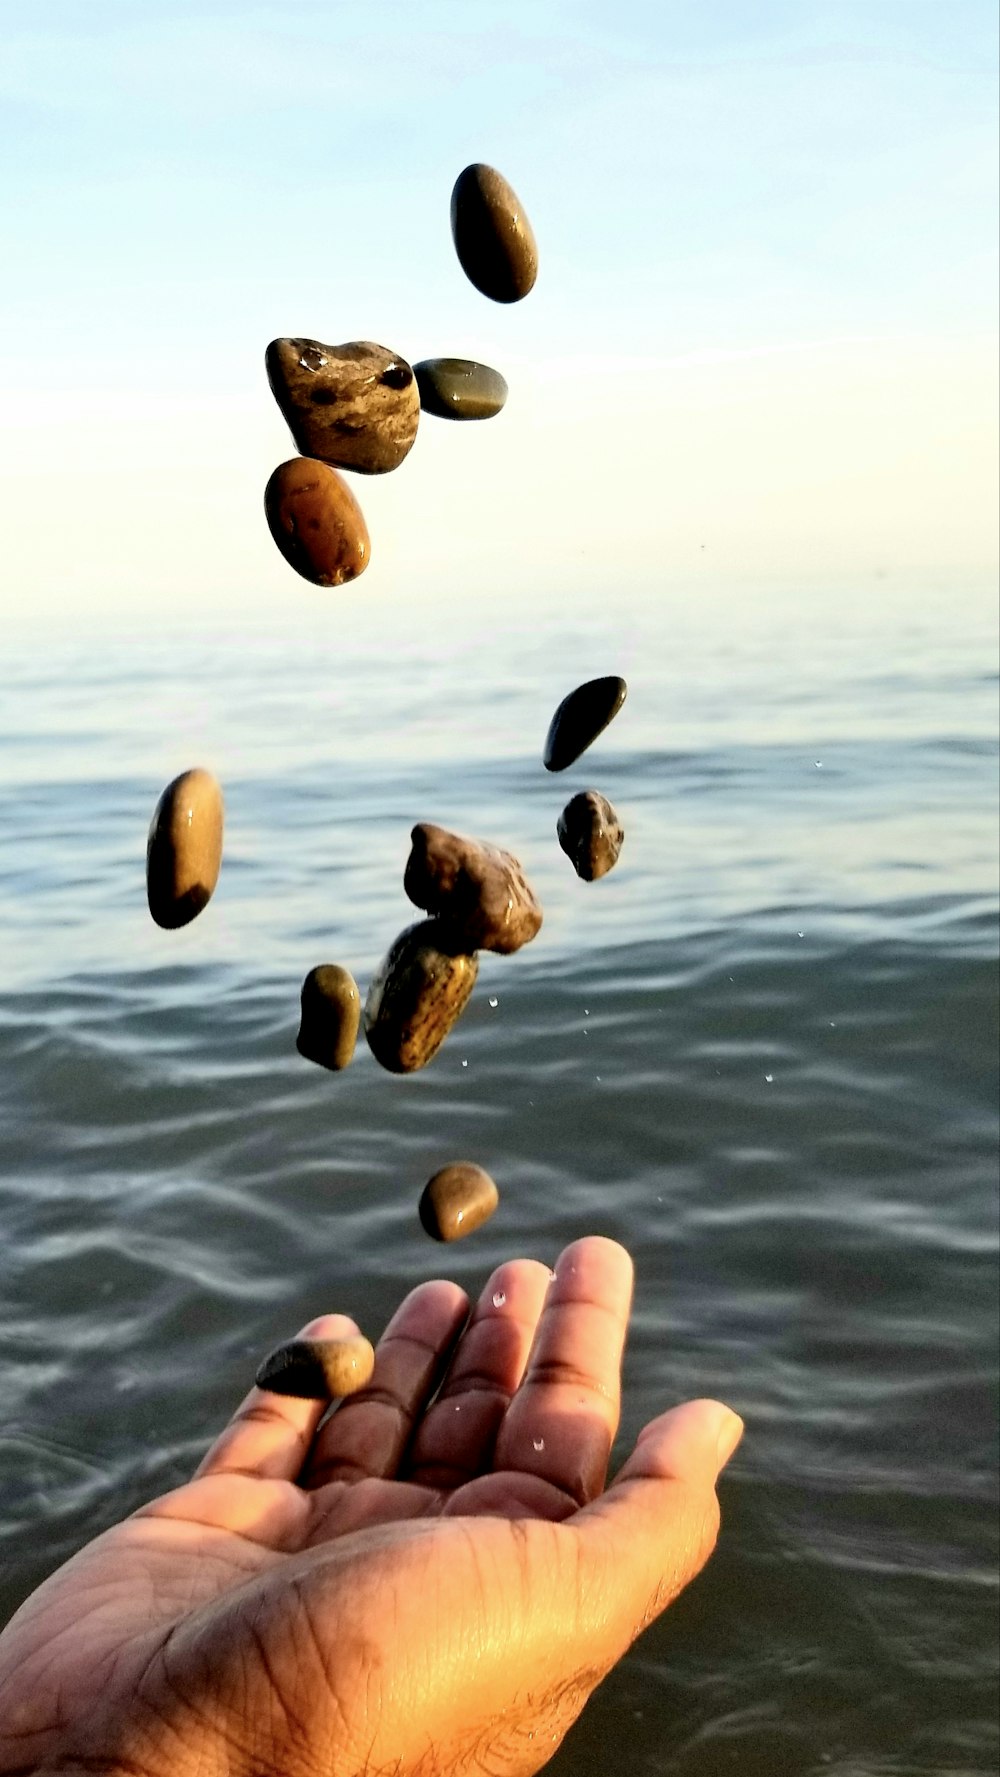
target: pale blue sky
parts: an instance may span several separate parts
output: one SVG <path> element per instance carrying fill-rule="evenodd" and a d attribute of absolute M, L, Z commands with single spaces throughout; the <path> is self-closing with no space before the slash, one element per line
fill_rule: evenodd
<path fill-rule="evenodd" d="M 38 1 L 9 11 L 0 58 L 0 186 L 6 267 L 0 290 L 0 527 L 17 583 L 45 604 L 91 598 L 273 597 L 288 576 L 261 526 L 260 497 L 269 469 L 293 450 L 263 379 L 263 347 L 277 333 L 376 338 L 414 359 L 439 351 L 486 358 L 507 374 L 512 398 L 498 422 L 462 429 L 424 420 L 412 457 L 396 475 L 358 484 L 373 532 L 372 584 L 390 585 L 406 563 L 447 591 L 484 530 L 504 516 L 495 572 L 527 556 L 557 580 L 585 565 L 595 582 L 621 564 L 635 578 L 693 570 L 706 532 L 720 573 L 801 572 L 818 557 L 851 574 L 873 565 L 981 572 L 994 554 L 997 147 L 996 9 L 992 0 L 763 3 L 759 0 L 502 0 L 236 5 L 173 0 Z M 517 188 L 538 234 L 542 269 L 532 297 L 509 310 L 489 304 L 465 282 L 450 245 L 447 202 L 456 173 L 473 158 L 496 163 Z"/>

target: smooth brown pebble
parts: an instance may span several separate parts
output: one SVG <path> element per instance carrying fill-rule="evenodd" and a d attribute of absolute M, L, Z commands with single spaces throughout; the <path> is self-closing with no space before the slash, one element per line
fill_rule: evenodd
<path fill-rule="evenodd" d="M 301 1022 L 296 1041 L 299 1052 L 307 1059 L 332 1071 L 343 1070 L 350 1062 L 354 1053 L 360 1020 L 361 1005 L 358 987 L 349 971 L 338 965 L 326 964 L 315 967 L 306 977 L 301 992 Z"/>
<path fill-rule="evenodd" d="M 271 475 L 264 493 L 265 512 L 272 537 L 288 563 L 305 579 L 320 586 L 340 586 L 358 577 L 368 564 L 371 543 L 363 513 L 349 486 L 336 470 L 315 458 L 296 457 L 280 465 Z"/>
<path fill-rule="evenodd" d="M 499 1195 L 496 1184 L 484 1169 L 471 1162 L 456 1162 L 441 1168 L 430 1180 L 423 1191 L 419 1205 L 419 1215 L 422 1226 L 432 1238 L 445 1242 L 455 1241 L 472 1233 L 490 1218 L 498 1207 Z"/>
<path fill-rule="evenodd" d="M 515 856 L 485 842 L 460 836 L 430 823 L 418 823 L 411 831 L 411 851 L 404 874 L 404 889 L 409 899 L 417 906 L 445 920 L 469 949 L 485 949 L 510 954 L 535 937 L 542 924 L 543 912 Z"/>
<path fill-rule="evenodd" d="M 196 767 L 179 775 L 163 791 L 152 817 L 147 844 L 146 877 L 149 910 L 155 922 L 164 929 L 178 929 L 194 919 L 207 904 L 217 884 L 221 864 L 224 817 L 223 795 L 218 781 L 209 771 Z"/>
<path fill-rule="evenodd" d="M 375 1353 L 371 1343 L 361 1335 L 335 1340 L 293 1340 L 277 1348 L 259 1366 L 255 1379 L 258 1387 L 280 1395 L 319 1400 L 348 1396 L 362 1389 L 370 1379 L 374 1369 Z"/>
<path fill-rule="evenodd" d="M 441 921 L 425 920 L 406 929 L 393 943 L 370 984 L 364 1011 L 365 1035 L 373 1055 L 389 1072 L 404 1074 L 419 1070 L 432 1059 L 463 1010 L 471 994 L 478 972 L 478 958 L 463 951 L 460 940 Z"/>
<path fill-rule="evenodd" d="M 395 469 L 407 455 L 416 437 L 420 413 L 420 399 L 412 367 L 396 353 L 374 342 L 361 341 L 332 346 L 307 338 L 280 338 L 271 342 L 265 354 L 268 381 L 300 452 L 329 464 L 364 474 L 381 474 Z"/>
<path fill-rule="evenodd" d="M 557 833 L 560 845 L 571 861 L 579 877 L 587 882 L 604 876 L 616 864 L 623 844 L 624 830 L 618 815 L 608 800 L 596 791 L 586 791 L 574 796 L 562 811 L 557 822 Z"/>
<path fill-rule="evenodd" d="M 451 199 L 451 227 L 456 252 L 466 275 L 479 291 L 496 302 L 510 303 L 523 299 L 536 283 L 538 254 L 534 233 L 515 191 L 497 170 L 483 163 L 475 163 L 463 169 L 454 186 Z"/>
<path fill-rule="evenodd" d="M 579 757 L 611 722 L 623 705 L 627 694 L 627 683 L 618 676 L 606 676 L 583 683 L 564 698 L 554 713 L 547 735 L 543 751 L 543 762 L 547 770 L 555 772 L 565 769 Z"/>

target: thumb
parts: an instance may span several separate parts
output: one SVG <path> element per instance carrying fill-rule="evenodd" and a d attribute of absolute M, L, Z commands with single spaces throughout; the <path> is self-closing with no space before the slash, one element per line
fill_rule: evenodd
<path fill-rule="evenodd" d="M 609 1658 L 616 1659 L 702 1569 L 715 1547 L 720 1515 L 714 1484 L 742 1438 L 743 1421 L 721 1402 L 700 1399 L 675 1408 L 645 1426 L 628 1461 L 607 1491 L 577 1514 L 571 1523 L 580 1543 L 580 1607 L 597 1639 L 607 1639 Z"/>

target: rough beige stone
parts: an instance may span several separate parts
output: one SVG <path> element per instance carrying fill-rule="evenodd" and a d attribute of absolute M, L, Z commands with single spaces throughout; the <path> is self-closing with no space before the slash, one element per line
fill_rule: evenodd
<path fill-rule="evenodd" d="M 621 821 L 610 802 L 598 792 L 591 790 L 574 795 L 557 820 L 557 832 L 560 845 L 572 862 L 578 875 L 585 881 L 595 880 L 605 875 L 618 860 L 624 839 L 624 831 Z"/>
<path fill-rule="evenodd" d="M 331 346 L 306 338 L 282 338 L 272 341 L 265 356 L 269 383 L 301 453 L 337 467 L 371 475 L 391 471 L 403 461 L 415 440 L 420 412 L 419 393 L 411 366 L 397 354 L 373 342 L 363 341 Z"/>

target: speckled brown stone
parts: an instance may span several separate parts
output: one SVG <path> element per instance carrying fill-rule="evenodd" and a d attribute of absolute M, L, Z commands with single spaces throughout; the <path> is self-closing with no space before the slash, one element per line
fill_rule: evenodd
<path fill-rule="evenodd" d="M 499 172 L 484 163 L 475 163 L 465 168 L 456 181 L 451 198 L 451 226 L 457 256 L 469 280 L 486 296 L 502 304 L 518 301 L 530 292 L 537 276 L 538 256 L 534 233 L 516 193 Z"/>
<path fill-rule="evenodd" d="M 371 547 L 363 514 L 347 483 L 331 466 L 310 457 L 296 457 L 279 466 L 270 477 L 265 492 L 265 512 L 272 537 L 286 560 L 302 577 L 319 586 L 339 586 L 357 578 L 367 565 Z"/>
<path fill-rule="evenodd" d="M 549 771 L 556 772 L 565 769 L 577 759 L 609 724 L 621 708 L 627 695 L 627 684 L 620 677 L 608 676 L 589 681 L 576 688 L 560 703 L 551 721 L 543 751 L 543 763 Z"/>
<path fill-rule="evenodd" d="M 426 920 L 406 929 L 391 946 L 370 985 L 364 1011 L 365 1035 L 374 1057 L 390 1072 L 404 1074 L 418 1070 L 431 1060 L 466 1005 L 478 974 L 478 959 L 465 951 L 456 935 L 440 921 Z"/>
<path fill-rule="evenodd" d="M 458 420 L 478 420 L 495 416 L 504 406 L 508 392 L 507 383 L 500 373 L 488 366 L 475 361 L 452 358 L 437 358 L 418 362 L 413 366 L 419 392 L 422 410 L 435 416 Z"/>
<path fill-rule="evenodd" d="M 366 341 L 329 346 L 312 339 L 280 338 L 267 347 L 266 366 L 269 383 L 301 453 L 337 467 L 372 475 L 391 471 L 403 461 L 415 440 L 420 412 L 419 396 L 411 365 L 385 347 Z"/>
<path fill-rule="evenodd" d="M 557 832 L 560 845 L 572 862 L 579 877 L 586 881 L 595 880 L 605 875 L 616 863 L 623 844 L 624 830 L 618 815 L 608 800 L 599 793 L 591 790 L 574 795 L 557 820 Z"/>
<path fill-rule="evenodd" d="M 366 1386 L 374 1370 L 375 1354 L 370 1341 L 359 1335 L 338 1340 L 295 1340 L 278 1347 L 259 1366 L 255 1378 L 257 1386 L 273 1393 L 307 1399 L 323 1400 L 351 1395 Z"/>
<path fill-rule="evenodd" d="M 152 818 L 147 841 L 146 879 L 149 910 L 156 924 L 166 929 L 176 929 L 192 921 L 207 904 L 217 884 L 222 854 L 224 811 L 222 791 L 215 777 L 205 769 L 193 768 L 174 779 L 161 794 Z"/>
<path fill-rule="evenodd" d="M 542 925 L 543 913 L 516 857 L 484 842 L 459 836 L 430 823 L 418 823 L 411 832 L 412 847 L 404 875 L 404 890 L 413 904 L 443 919 L 469 949 L 486 949 L 510 954 L 534 937 Z"/>
<path fill-rule="evenodd" d="M 484 1169 L 471 1162 L 456 1162 L 441 1168 L 429 1181 L 422 1194 L 419 1205 L 419 1218 L 426 1232 L 437 1241 L 450 1242 L 466 1237 L 486 1222 L 494 1213 L 500 1201 L 496 1184 Z"/>
<path fill-rule="evenodd" d="M 361 1005 L 358 987 L 349 971 L 338 965 L 326 964 L 315 967 L 306 977 L 301 992 L 301 1020 L 296 1047 L 304 1057 L 332 1071 L 340 1071 L 350 1063 L 354 1053 L 360 1020 Z"/>

